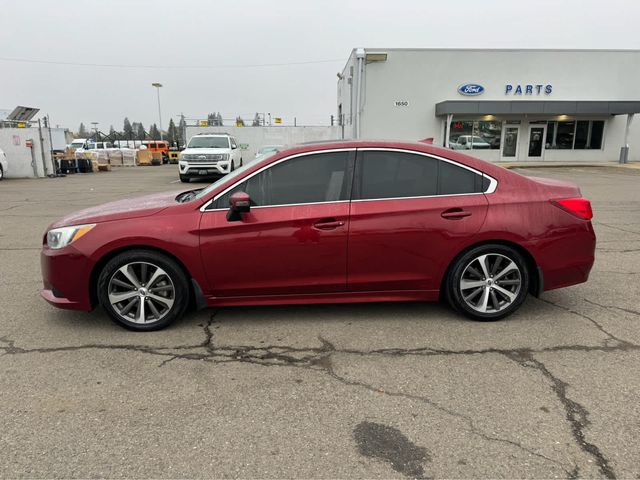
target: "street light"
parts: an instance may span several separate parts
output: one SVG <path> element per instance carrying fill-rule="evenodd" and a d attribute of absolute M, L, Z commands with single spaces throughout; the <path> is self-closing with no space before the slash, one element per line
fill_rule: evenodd
<path fill-rule="evenodd" d="M 159 91 L 162 86 L 162 84 L 155 82 L 157 83 L 152 83 L 152 87 L 156 87 L 157 91 L 158 110 L 159 116 L 159 124 L 160 134 L 161 140 L 163 140 L 163 136 L 162 121 L 161 115 L 160 96 Z"/>
<path fill-rule="evenodd" d="M 99 122 L 91 122 L 92 125 L 95 132 L 95 147 L 97 150 L 98 146 L 98 126 Z"/>

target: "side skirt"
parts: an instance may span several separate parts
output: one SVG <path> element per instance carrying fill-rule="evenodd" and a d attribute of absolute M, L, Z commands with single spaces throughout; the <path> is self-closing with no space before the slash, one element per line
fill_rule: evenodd
<path fill-rule="evenodd" d="M 207 306 L 234 306 L 267 305 L 306 304 L 358 303 L 377 302 L 425 301 L 437 301 L 439 297 L 439 290 L 408 290 L 404 291 L 345 292 L 316 294 L 294 295 L 254 296 L 222 297 L 206 297 Z"/>

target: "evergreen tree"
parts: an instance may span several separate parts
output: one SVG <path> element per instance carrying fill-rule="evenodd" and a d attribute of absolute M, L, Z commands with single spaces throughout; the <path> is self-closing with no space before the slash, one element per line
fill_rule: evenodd
<path fill-rule="evenodd" d="M 78 138 L 86 138 L 88 134 L 88 133 L 84 124 L 85 123 L 80 123 L 80 125 L 78 131 Z"/>
<path fill-rule="evenodd" d="M 261 124 L 261 119 L 260 114 L 256 112 L 252 124 L 252 126 L 260 126 Z"/>
<path fill-rule="evenodd" d="M 217 120 L 216 125 L 219 126 L 223 126 L 223 120 L 222 116 L 219 111 L 217 114 Z"/>
<path fill-rule="evenodd" d="M 109 134 L 112 139 L 114 138 L 115 134 L 116 133 L 113 125 L 110 126 Z"/>
<path fill-rule="evenodd" d="M 124 137 L 128 140 L 133 139 L 134 137 L 134 130 L 131 124 L 131 123 L 127 117 L 126 116 L 124 120 L 123 131 Z"/>
<path fill-rule="evenodd" d="M 215 126 L 217 121 L 217 117 L 215 113 L 210 113 L 209 115 L 208 113 L 207 120 L 208 126 Z"/>
<path fill-rule="evenodd" d="M 145 140 L 146 138 L 146 133 L 142 123 L 137 123 L 136 140 Z"/>
<path fill-rule="evenodd" d="M 152 140 L 160 140 L 160 132 L 156 124 L 155 123 L 150 126 L 149 135 Z"/>
<path fill-rule="evenodd" d="M 178 142 L 179 135 L 178 132 L 177 128 L 173 120 L 174 119 L 170 119 L 168 128 L 167 133 L 167 139 L 171 146 L 172 145 Z"/>

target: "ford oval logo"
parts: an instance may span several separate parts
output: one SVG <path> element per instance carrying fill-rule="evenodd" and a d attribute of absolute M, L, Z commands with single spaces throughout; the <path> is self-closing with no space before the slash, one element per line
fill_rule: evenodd
<path fill-rule="evenodd" d="M 478 84 L 465 84 L 458 87 L 458 92 L 463 95 L 472 96 L 481 94 L 485 91 L 484 87 Z"/>

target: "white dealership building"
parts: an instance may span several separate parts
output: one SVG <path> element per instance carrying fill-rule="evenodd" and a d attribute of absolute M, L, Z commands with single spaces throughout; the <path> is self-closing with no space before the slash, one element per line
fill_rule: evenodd
<path fill-rule="evenodd" d="M 640 122 L 633 123 L 634 114 L 640 112 L 640 50 L 534 50 L 512 49 L 423 49 L 359 48 L 353 50 L 343 71 L 338 74 L 338 97 L 337 114 L 344 138 L 375 138 L 413 140 L 433 138 L 434 143 L 455 149 L 472 151 L 472 155 L 491 161 L 617 161 L 627 151 L 629 161 L 640 161 Z"/>

